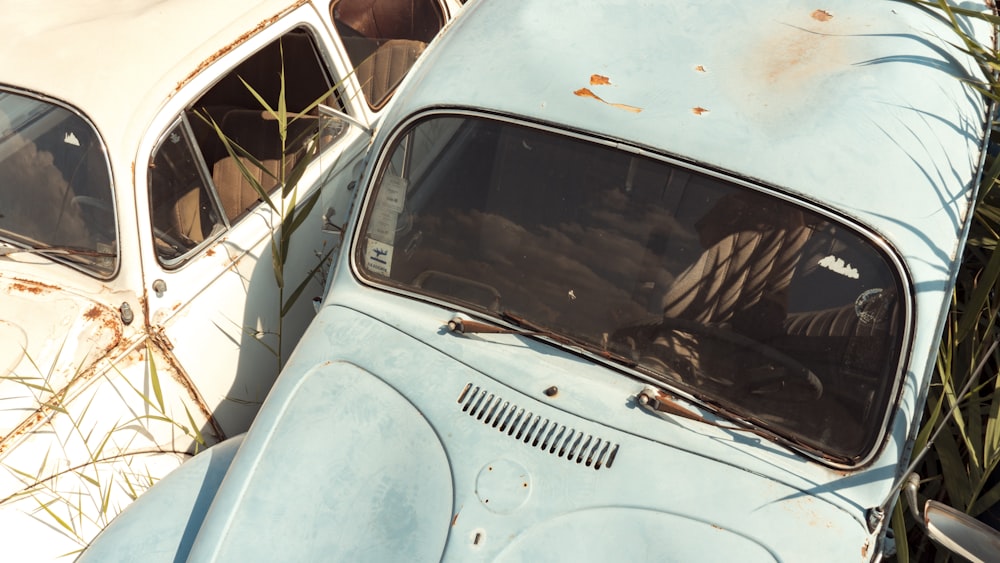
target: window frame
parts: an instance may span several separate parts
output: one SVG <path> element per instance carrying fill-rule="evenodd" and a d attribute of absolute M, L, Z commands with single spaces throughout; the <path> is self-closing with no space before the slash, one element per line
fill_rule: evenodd
<path fill-rule="evenodd" d="M 104 281 L 115 279 L 119 275 L 122 265 L 122 235 L 117 188 L 113 167 L 111 161 L 111 152 L 99 128 L 82 110 L 71 104 L 55 97 L 5 84 L 0 84 L 0 92 L 50 105 L 63 110 L 76 117 L 82 125 L 89 128 L 103 161 L 108 182 L 110 213 L 112 217 L 114 232 L 113 244 L 114 264 L 104 275 L 100 270 L 89 268 L 76 261 L 63 257 L 56 253 L 45 254 L 46 257 L 60 264 L 65 265 L 90 277 Z M 20 247 L 35 248 L 24 243 L 4 238 L 1 243 Z"/>
<path fill-rule="evenodd" d="M 371 208 L 377 200 L 377 186 L 390 166 L 392 158 L 403 137 L 409 135 L 419 122 L 434 117 L 453 117 L 490 120 L 510 125 L 525 127 L 623 151 L 707 176 L 738 188 L 751 190 L 783 201 L 825 218 L 842 228 L 852 231 L 879 253 L 897 281 L 901 293 L 898 297 L 901 316 L 897 362 L 891 372 L 892 381 L 883 389 L 880 415 L 872 420 L 878 422 L 878 429 L 866 443 L 865 449 L 851 459 L 835 457 L 802 445 L 769 427 L 764 429 L 782 444 L 808 458 L 829 467 L 853 470 L 863 468 L 877 458 L 891 436 L 890 424 L 898 408 L 912 351 L 916 313 L 915 294 L 911 274 L 898 250 L 880 234 L 853 218 L 814 201 L 795 196 L 778 187 L 760 183 L 725 170 L 718 170 L 668 154 L 659 153 L 615 139 L 604 138 L 589 132 L 557 127 L 519 117 L 466 108 L 439 107 L 419 110 L 399 122 L 387 136 L 374 160 L 366 191 L 352 235 L 353 239 L 350 255 L 350 268 L 355 279 L 367 286 L 463 313 L 475 318 L 484 316 L 484 311 L 464 306 L 460 302 L 445 300 L 395 284 L 368 273 L 365 263 L 367 231 L 371 218 Z M 569 350 L 580 354 L 615 371 L 655 386 L 669 388 L 671 392 L 711 411 L 713 402 L 687 391 L 684 387 L 675 387 L 638 369 L 628 367 L 597 355 L 577 350 Z"/>
<path fill-rule="evenodd" d="M 268 29 L 282 28 L 256 48 L 240 54 L 240 58 L 234 61 L 224 57 L 202 74 L 214 74 L 213 78 L 173 115 L 150 150 L 147 168 L 151 167 L 163 142 L 179 122 L 184 129 L 188 144 L 191 148 L 211 203 L 219 216 L 223 227 L 206 236 L 204 240 L 176 257 L 165 259 L 153 244 L 153 255 L 156 261 L 164 270 L 176 271 L 203 254 L 206 249 L 258 212 L 266 202 L 259 200 L 252 206 L 231 220 L 225 211 L 217 185 L 206 160 L 205 152 L 191 123 L 199 103 L 223 81 L 237 73 L 242 66 L 255 56 L 275 47 L 282 38 L 294 33 L 303 33 L 308 37 L 315 59 L 316 66 L 333 92 L 329 95 L 336 103 L 338 107 L 321 104 L 312 110 L 319 116 L 326 114 L 344 117 L 349 124 L 363 125 L 349 115 L 350 104 L 344 102 L 344 80 L 334 80 L 342 70 L 334 61 L 323 38 L 323 31 L 318 30 L 314 22 L 307 21 L 303 18 L 290 18 L 285 26 L 277 24 Z M 148 202 L 150 231 L 154 241 L 157 228 L 153 206 L 154 202 L 154 185 L 147 172 L 146 183 L 146 195 Z M 338 137 L 333 143 L 321 145 L 321 153 L 340 143 Z M 219 65 L 225 65 L 225 71 L 215 73 L 211 71 Z M 276 184 L 269 192 L 273 194 L 281 185 Z M 263 107 L 254 107 L 254 111 L 264 111 Z"/>

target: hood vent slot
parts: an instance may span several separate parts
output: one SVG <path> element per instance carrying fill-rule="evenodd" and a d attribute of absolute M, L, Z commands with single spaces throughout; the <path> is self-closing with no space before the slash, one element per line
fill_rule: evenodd
<path fill-rule="evenodd" d="M 619 445 L 577 430 L 527 411 L 469 382 L 457 398 L 462 410 L 471 417 L 521 442 L 556 456 L 596 470 L 611 468 L 619 449 Z"/>

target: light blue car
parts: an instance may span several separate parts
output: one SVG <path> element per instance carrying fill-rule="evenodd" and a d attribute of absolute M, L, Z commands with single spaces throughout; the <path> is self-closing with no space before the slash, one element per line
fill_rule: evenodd
<path fill-rule="evenodd" d="M 980 175 L 991 108 L 967 81 L 983 78 L 943 17 L 907 2 L 848 0 L 801 2 L 477 0 L 446 28 L 405 79 L 373 135 L 370 156 L 354 181 L 328 185 L 326 201 L 352 209 L 319 311 L 247 433 L 209 449 L 161 481 L 113 522 L 82 557 L 87 561 L 878 561 L 892 549 L 887 520 L 905 479 Z M 984 39 L 991 31 L 961 20 Z"/>

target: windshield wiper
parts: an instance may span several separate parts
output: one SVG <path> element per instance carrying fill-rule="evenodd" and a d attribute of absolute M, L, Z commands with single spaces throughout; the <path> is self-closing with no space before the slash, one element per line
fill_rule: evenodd
<path fill-rule="evenodd" d="M 509 328 L 489 323 L 455 317 L 447 323 L 448 330 L 455 333 L 464 334 L 489 333 L 494 334 L 512 334 L 533 337 L 539 337 L 548 339 L 564 346 L 575 348 L 621 364 L 632 369 L 638 365 L 635 361 L 613 352 L 604 347 L 571 338 L 564 335 L 535 325 L 516 315 L 506 312 L 500 312 L 501 319 L 516 325 L 517 328 Z"/>
<path fill-rule="evenodd" d="M 846 461 L 837 457 L 832 457 L 818 449 L 793 438 L 781 435 L 758 427 L 759 422 L 739 416 L 722 406 L 703 402 L 696 399 L 692 405 L 730 422 L 732 424 L 723 424 L 709 419 L 681 405 L 677 397 L 653 385 L 648 386 L 636 396 L 638 405 L 651 413 L 659 415 L 665 414 L 677 416 L 729 431 L 750 433 L 774 443 L 824 459 L 836 461 Z M 637 362 L 598 346 L 576 340 L 533 324 L 517 316 L 504 311 L 499 315 L 506 321 L 516 325 L 516 329 L 479 321 L 454 317 L 446 325 L 450 332 L 461 334 L 512 334 L 533 337 L 543 337 L 563 345 L 580 349 L 631 368 L 640 367 Z"/>
<path fill-rule="evenodd" d="M 758 427 L 759 421 L 745 418 L 730 411 L 722 406 L 700 401 L 696 399 L 690 404 L 737 425 L 724 424 L 708 419 L 680 404 L 679 397 L 652 385 L 647 385 L 636 397 L 637 405 L 655 415 L 667 414 L 684 418 L 729 431 L 750 433 L 783 446 L 820 459 L 842 463 L 850 463 L 850 458 L 830 455 L 799 440 Z"/>
<path fill-rule="evenodd" d="M 703 416 L 688 409 L 681 405 L 676 397 L 658 388 L 652 386 L 648 386 L 635 397 L 640 407 L 651 412 L 670 414 L 730 431 L 743 431 L 752 433 L 769 440 L 774 440 L 773 435 L 753 426 L 734 426 L 722 424 L 708 419 Z M 736 424 L 747 424 L 739 417 L 729 413 L 722 409 L 714 409 L 697 405 Z"/>

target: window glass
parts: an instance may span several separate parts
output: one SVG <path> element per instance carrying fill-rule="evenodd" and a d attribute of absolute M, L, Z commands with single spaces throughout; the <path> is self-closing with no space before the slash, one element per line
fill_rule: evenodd
<path fill-rule="evenodd" d="M 338 32 L 355 69 L 355 73 L 367 102 L 372 109 L 378 110 L 387 102 L 393 92 L 428 44 L 445 24 L 445 17 L 437 0 L 335 0 L 332 4 L 332 14 Z"/>
<path fill-rule="evenodd" d="M 164 263 L 169 265 L 174 263 L 188 252 L 226 228 L 211 192 L 186 122 L 179 119 L 175 125 L 161 141 L 156 150 L 149 170 L 154 237 L 157 254 Z"/>
<path fill-rule="evenodd" d="M 779 197 L 674 164 L 545 130 L 483 118 L 434 116 L 420 121 L 397 139 L 381 162 L 377 185 L 365 215 L 357 258 L 366 277 L 451 304 L 556 335 L 555 340 L 585 349 L 685 391 L 810 450 L 848 463 L 862 458 L 876 446 L 898 374 L 905 316 L 900 276 L 884 252 L 850 226 Z"/>
<path fill-rule="evenodd" d="M 109 163 L 101 141 L 92 125 L 78 114 L 54 103 L 16 93 L 0 91 L 0 240 L 20 246 L 24 246 L 103 278 L 111 276 L 117 268 L 117 233 Z"/>
<path fill-rule="evenodd" d="M 158 234 L 176 234 L 168 241 L 157 239 L 158 256 L 163 264 L 180 265 L 183 256 L 203 240 L 235 223 L 268 198 L 275 197 L 276 188 L 293 175 L 297 165 L 307 166 L 318 135 L 321 109 L 329 113 L 343 108 L 311 32 L 301 28 L 291 31 L 251 56 L 229 72 L 179 116 L 179 123 L 153 155 L 150 177 L 150 186 L 154 225 Z M 201 225 L 201 229 L 178 227 L 176 213 L 178 203 L 188 213 L 197 207 L 202 215 L 199 222 L 187 216 L 180 221 L 189 226 Z M 284 136 L 278 120 L 262 103 L 277 110 L 281 97 L 285 102 L 289 116 Z M 323 147 L 333 144 L 346 128 L 324 128 Z M 171 171 L 169 180 L 159 170 L 166 161 L 183 170 Z M 172 137 L 184 142 L 180 147 L 169 141 Z M 195 207 L 192 197 L 195 192 L 201 194 Z"/>

